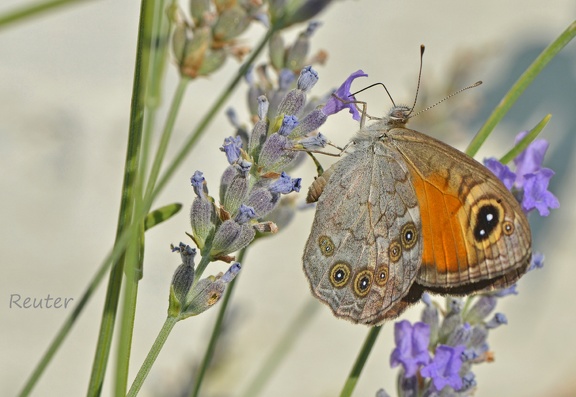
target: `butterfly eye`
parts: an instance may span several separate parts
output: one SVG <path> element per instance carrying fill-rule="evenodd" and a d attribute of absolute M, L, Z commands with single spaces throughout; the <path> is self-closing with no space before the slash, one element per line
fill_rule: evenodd
<path fill-rule="evenodd" d="M 333 255 L 334 254 L 335 246 L 332 240 L 327 236 L 323 235 L 319 237 L 318 242 L 319 247 L 321 252 L 323 256 L 329 257 Z"/>
<path fill-rule="evenodd" d="M 330 271 L 330 281 L 335 288 L 340 288 L 347 284 L 351 272 L 349 264 L 344 263 L 340 262 L 333 265 Z"/>
<path fill-rule="evenodd" d="M 370 290 L 372 284 L 373 278 L 373 272 L 367 269 L 364 269 L 356 274 L 354 281 L 354 293 L 360 297 L 363 297 L 367 295 Z"/>
<path fill-rule="evenodd" d="M 409 222 L 402 227 L 401 234 L 401 239 L 402 245 L 404 249 L 408 250 L 415 246 L 417 241 L 417 232 L 415 224 L 413 222 Z"/>

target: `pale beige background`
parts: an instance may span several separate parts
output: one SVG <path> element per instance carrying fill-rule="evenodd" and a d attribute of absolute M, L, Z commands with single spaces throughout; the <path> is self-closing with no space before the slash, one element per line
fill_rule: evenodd
<path fill-rule="evenodd" d="M 79 298 L 113 242 L 122 178 L 139 6 L 137 1 L 92 1 L 0 31 L 0 396 L 11 396 L 19 390 L 70 310 L 21 310 L 9 308 L 10 294 Z M 324 24 L 314 37 L 312 48 L 329 50 L 329 63 L 317 68 L 321 77 L 313 93 L 320 94 L 337 85 L 351 72 L 361 68 L 370 74 L 366 82 L 385 81 L 397 102 L 412 102 L 418 66 L 418 45 L 427 44 L 422 86 L 431 94 L 419 103 L 420 108 L 439 99 L 450 76 L 456 54 L 466 51 L 480 54 L 465 83 L 483 79 L 484 85 L 449 101 L 413 122 L 417 128 L 438 136 L 463 149 L 488 112 L 539 51 L 567 27 L 576 14 L 573 0 L 534 1 L 396 1 L 364 0 L 338 2 L 319 18 Z M 554 61 L 497 129 L 483 153 L 501 155 L 509 148 L 517 131 L 531 127 L 547 113 L 555 115 L 543 135 L 552 142 L 547 162 L 559 172 L 552 186 L 563 206 L 545 220 L 534 222 L 534 247 L 546 253 L 546 267 L 521 279 L 518 296 L 508 298 L 497 308 L 508 316 L 509 325 L 494 332 L 489 340 L 497 361 L 474 368 L 480 388 L 476 396 L 575 396 L 576 354 L 574 292 L 574 198 L 575 74 L 575 47 L 573 43 Z M 258 243 L 249 252 L 235 298 L 233 331 L 216 373 L 206 381 L 205 396 L 234 396 L 245 386 L 293 316 L 311 298 L 301 267 L 300 257 L 314 211 L 300 212 L 292 225 L 274 238 Z M 182 202 L 187 209 L 169 222 L 147 233 L 145 277 L 141 284 L 135 330 L 132 371 L 134 375 L 165 318 L 168 286 L 179 257 L 168 250 L 169 244 L 184 240 L 189 226 L 187 212 L 193 196 L 188 179 L 197 168 L 204 171 L 213 193 L 226 162 L 217 147 L 232 131 L 224 117 L 220 115 L 156 203 Z M 263 394 L 267 396 L 337 396 L 366 333 L 366 328 L 335 319 L 323 305 Z M 105 290 L 102 285 L 36 388 L 34 396 L 84 395 L 90 372 Z M 217 310 L 176 326 L 140 395 L 173 395 L 202 353 Z M 222 71 L 191 86 L 176 126 L 171 152 L 181 143 L 237 67 L 231 59 Z M 382 386 L 394 395 L 395 371 L 387 365 L 393 342 L 391 324 L 385 326 L 358 385 L 356 396 L 371 396 Z M 358 125 L 342 114 L 321 130 L 333 140 L 344 145 Z M 370 114 L 378 114 L 391 105 L 379 89 L 365 95 L 370 104 Z M 244 86 L 229 103 L 245 118 Z M 298 170 L 306 187 L 313 178 L 314 168 L 308 163 Z M 168 72 L 166 95 L 168 99 L 176 81 L 174 70 Z M 432 123 L 453 110 L 451 124 Z M 255 27 L 246 35 L 248 44 L 263 31 Z M 0 13 L 22 2 L 17 0 L 4 1 Z M 110 395 L 111 364 L 103 395 Z M 478 115 L 469 120 L 466 109 L 478 108 Z M 417 319 L 420 307 L 408 311 L 407 317 Z M 217 263 L 212 269 L 214 273 L 225 268 Z"/>

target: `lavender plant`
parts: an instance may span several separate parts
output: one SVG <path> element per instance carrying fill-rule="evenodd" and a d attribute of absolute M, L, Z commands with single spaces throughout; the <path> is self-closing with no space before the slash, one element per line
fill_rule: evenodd
<path fill-rule="evenodd" d="M 318 131 L 329 116 L 342 110 L 349 110 L 355 119 L 359 119 L 357 108 L 336 98 L 349 98 L 351 81 L 365 74 L 361 71 L 352 74 L 334 93 L 310 100 L 308 96 L 318 79 L 318 72 L 311 66 L 325 61 L 325 52 L 309 56 L 310 40 L 319 24 L 312 21 L 289 46 L 284 44 L 282 29 L 310 20 L 330 4 L 331 0 L 285 0 L 253 1 L 189 0 L 189 18 L 173 2 L 151 2 L 143 8 L 132 110 L 122 205 L 115 245 L 86 292 L 22 390 L 21 396 L 28 395 L 94 291 L 110 267 L 108 291 L 87 395 L 100 395 L 108 361 L 121 286 L 125 284 L 124 313 L 119 346 L 115 386 L 116 395 L 126 395 L 131 341 L 138 280 L 142 276 L 144 232 L 177 213 L 180 206 L 172 205 L 151 212 L 154 200 L 226 101 L 243 77 L 249 85 L 248 102 L 254 124 L 249 134 L 238 121 L 232 109 L 227 114 L 237 133 L 224 139 L 221 149 L 229 165 L 221 176 L 217 199 L 210 195 L 207 182 L 201 171 L 194 172 L 190 180 L 195 195 L 190 212 L 191 227 L 189 235 L 196 249 L 183 242 L 170 248 L 180 254 L 181 264 L 176 268 L 168 292 L 167 319 L 128 393 L 137 394 L 176 322 L 199 315 L 212 307 L 233 288 L 235 279 L 243 266 L 233 254 L 244 251 L 256 238 L 273 233 L 286 224 L 295 210 L 290 196 L 301 189 L 301 178 L 292 177 L 295 166 L 306 159 L 306 153 L 324 148 L 330 141 Z M 449 299 L 444 309 L 427 295 L 421 321 L 413 325 L 403 320 L 395 325 L 397 347 L 390 358 L 392 366 L 402 366 L 398 390 L 399 395 L 468 395 L 476 386 L 471 366 L 491 359 L 487 343 L 488 332 L 507 321 L 501 313 L 487 319 L 499 299 L 516 291 L 511 289 L 493 294 L 485 294 L 473 300 Z M 160 171 L 186 85 L 198 78 L 214 75 L 230 57 L 245 61 L 234 78 L 207 113 L 160 177 Z M 553 171 L 541 167 L 547 144 L 539 140 L 517 159 L 515 172 L 491 159 L 486 164 L 516 193 L 526 211 L 537 209 L 542 216 L 558 206 L 558 201 L 547 189 Z M 158 104 L 161 79 L 168 57 L 166 48 L 156 44 L 172 31 L 172 50 L 181 80 L 175 92 L 152 165 L 148 174 L 148 154 Z M 262 41 L 251 50 L 237 39 L 254 23 L 264 24 L 267 31 Z M 576 34 L 572 28 L 546 52 L 547 59 L 539 60 L 535 68 L 536 72 Z M 231 265 L 226 272 L 202 277 L 210 262 L 223 261 Z M 253 66 L 256 58 L 268 44 L 270 60 L 266 65 Z M 200 373 L 192 393 L 197 396 L 203 381 Z M 535 254 L 534 267 L 540 267 L 544 258 Z M 211 356 L 209 347 L 203 361 L 204 371 Z M 218 322 L 212 335 L 214 341 L 218 336 Z M 226 299 L 220 307 L 221 314 L 226 310 Z M 168 18 L 160 11 L 168 9 Z M 527 85 L 534 74 L 524 80 Z M 503 102 L 511 105 L 513 98 Z"/>

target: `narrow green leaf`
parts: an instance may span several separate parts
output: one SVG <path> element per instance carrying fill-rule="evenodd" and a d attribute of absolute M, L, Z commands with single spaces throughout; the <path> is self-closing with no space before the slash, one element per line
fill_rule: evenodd
<path fill-rule="evenodd" d="M 487 120 L 470 143 L 466 151 L 469 156 L 473 157 L 496 126 L 510 109 L 524 91 L 534 80 L 544 68 L 576 35 L 576 22 L 572 22 L 570 26 L 553 42 L 546 48 L 526 70 L 520 77 L 500 102 Z"/>
<path fill-rule="evenodd" d="M 144 224 L 144 229 L 147 230 L 169 219 L 179 212 L 182 208 L 182 204 L 178 203 L 173 203 L 152 211 L 146 216 Z"/>
<path fill-rule="evenodd" d="M 525 150 L 530 143 L 536 138 L 549 122 L 552 116 L 548 114 L 531 130 L 529 132 L 520 142 L 500 159 L 501 164 L 506 164 L 511 161 L 516 157 L 524 150 Z"/>

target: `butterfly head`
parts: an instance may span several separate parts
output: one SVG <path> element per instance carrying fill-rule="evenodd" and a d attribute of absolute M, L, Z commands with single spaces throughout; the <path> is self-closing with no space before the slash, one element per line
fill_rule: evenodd
<path fill-rule="evenodd" d="M 386 124 L 391 127 L 403 127 L 408 121 L 413 110 L 414 109 L 410 107 L 405 105 L 397 105 L 393 106 L 384 119 L 386 120 Z"/>

